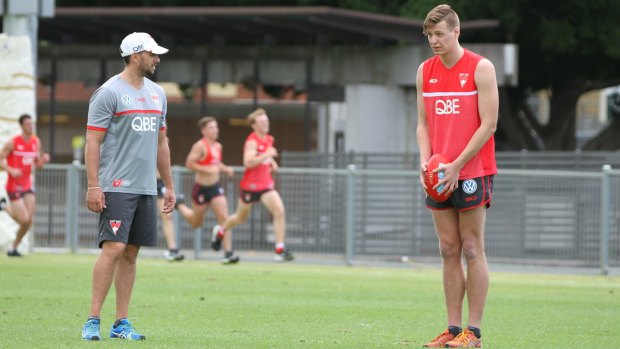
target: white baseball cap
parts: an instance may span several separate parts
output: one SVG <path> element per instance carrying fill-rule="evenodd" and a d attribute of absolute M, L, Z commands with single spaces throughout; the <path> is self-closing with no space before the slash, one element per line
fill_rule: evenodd
<path fill-rule="evenodd" d="M 127 35 L 123 40 L 120 46 L 120 51 L 122 58 L 130 55 L 133 53 L 138 53 L 143 51 L 147 51 L 158 55 L 167 53 L 169 50 L 166 48 L 159 46 L 155 41 L 148 33 L 140 32 L 134 32 L 134 33 Z"/>

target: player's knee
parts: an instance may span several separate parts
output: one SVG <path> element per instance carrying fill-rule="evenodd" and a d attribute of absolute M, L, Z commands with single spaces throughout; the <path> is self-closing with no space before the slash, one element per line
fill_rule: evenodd
<path fill-rule="evenodd" d="M 30 226 L 32 223 L 32 217 L 30 217 L 27 215 L 16 215 L 15 219 L 17 223 L 21 226 Z"/>
<path fill-rule="evenodd" d="M 446 260 L 455 259 L 460 259 L 461 251 L 461 244 L 457 243 L 442 241 L 439 246 L 442 259 Z"/>
<path fill-rule="evenodd" d="M 283 207 L 279 208 L 277 208 L 273 210 L 272 215 L 274 218 L 275 219 L 282 218 L 282 220 L 285 216 L 285 211 Z"/>
<path fill-rule="evenodd" d="M 465 257 L 466 261 L 471 261 L 476 259 L 481 256 L 484 252 L 482 246 L 476 241 L 465 241 L 462 248 L 464 259 Z"/>
<path fill-rule="evenodd" d="M 139 249 L 137 246 L 131 245 L 126 245 L 125 249 L 123 250 L 122 257 L 127 263 L 131 264 L 135 264 L 138 256 Z"/>
<path fill-rule="evenodd" d="M 249 211 L 247 212 L 240 212 L 232 216 L 233 217 L 231 220 L 238 224 L 242 223 L 246 221 L 249 215 Z"/>

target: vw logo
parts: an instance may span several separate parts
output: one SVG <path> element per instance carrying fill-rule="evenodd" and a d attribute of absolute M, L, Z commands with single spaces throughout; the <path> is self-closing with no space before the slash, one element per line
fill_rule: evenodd
<path fill-rule="evenodd" d="M 128 106 L 132 104 L 130 95 L 126 94 L 123 94 L 121 97 L 121 101 L 124 105 Z"/>
<path fill-rule="evenodd" d="M 477 185 L 476 181 L 472 179 L 468 179 L 463 182 L 462 186 L 465 193 L 470 194 L 474 193 L 477 189 Z"/>

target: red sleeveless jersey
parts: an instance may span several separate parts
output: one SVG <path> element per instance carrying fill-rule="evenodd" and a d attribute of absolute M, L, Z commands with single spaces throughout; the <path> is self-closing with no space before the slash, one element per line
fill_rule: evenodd
<path fill-rule="evenodd" d="M 32 168 L 35 159 L 38 155 L 39 149 L 39 139 L 33 135 L 26 141 L 21 134 L 13 138 L 13 148 L 7 157 L 7 165 L 12 168 L 16 168 L 21 170 L 22 175 L 16 178 L 9 175 L 6 185 L 6 192 L 13 192 L 26 191 L 32 189 L 32 183 L 31 178 Z"/>
<path fill-rule="evenodd" d="M 274 181 L 271 175 L 271 164 L 269 159 L 254 167 L 245 169 L 244 175 L 240 183 L 240 187 L 242 190 L 256 192 L 274 188 Z M 244 145 L 244 150 L 249 141 L 255 141 L 257 144 L 257 155 L 263 154 L 268 148 L 273 146 L 274 142 L 274 138 L 269 134 L 265 139 L 261 139 L 254 131 L 247 138 Z"/>
<path fill-rule="evenodd" d="M 220 149 L 215 152 L 212 151 L 212 148 L 207 140 L 203 138 L 204 139 L 201 139 L 204 144 L 206 148 L 206 154 L 204 158 L 197 162 L 200 165 L 212 165 L 219 164 L 221 161 L 221 154 L 222 156 Z"/>
<path fill-rule="evenodd" d="M 435 56 L 425 61 L 423 67 L 423 90 L 424 104 L 428 126 L 432 154 L 444 153 L 451 162 L 456 159 L 464 149 L 481 123 L 478 108 L 478 93 L 474 78 L 477 65 L 483 57 L 465 49 L 463 55 L 453 67 L 448 69 L 443 64 L 439 56 Z M 497 173 L 494 138 L 492 135 L 478 153 L 468 161 L 459 173 L 459 180 L 467 179 L 490 175 Z"/>

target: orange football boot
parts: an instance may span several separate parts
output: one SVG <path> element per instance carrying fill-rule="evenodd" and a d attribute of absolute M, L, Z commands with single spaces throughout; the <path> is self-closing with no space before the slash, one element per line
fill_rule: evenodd
<path fill-rule="evenodd" d="M 476 337 L 472 331 L 465 327 L 462 332 L 454 339 L 445 343 L 445 348 L 481 348 L 482 342 L 481 344 L 481 339 Z"/>
<path fill-rule="evenodd" d="M 448 328 L 445 329 L 445 330 L 434 339 L 428 343 L 424 345 L 424 347 L 435 348 L 443 348 L 445 344 L 446 343 L 450 341 L 455 339 L 455 336 L 450 332 Z"/>

